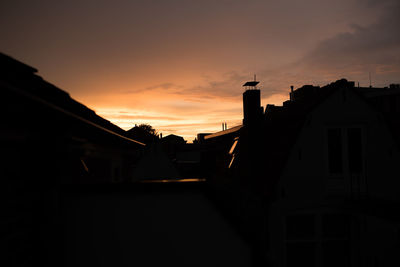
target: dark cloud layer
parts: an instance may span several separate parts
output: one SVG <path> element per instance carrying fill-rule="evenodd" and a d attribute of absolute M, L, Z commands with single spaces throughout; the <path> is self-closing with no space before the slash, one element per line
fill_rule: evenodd
<path fill-rule="evenodd" d="M 371 72 L 379 82 L 399 81 L 400 77 L 400 36 L 399 32 L 400 26 L 400 3 L 391 1 L 389 5 L 385 7 L 385 11 L 377 22 L 365 27 L 356 25 L 353 25 L 353 31 L 341 33 L 333 37 L 323 41 L 312 51 L 296 63 L 310 72 L 322 75 L 328 75 L 334 73 L 341 75 L 350 75 L 360 78 L 364 75 L 364 80 L 368 77 L 368 73 Z M 374 2 L 373 5 L 379 5 Z M 397 75 L 397 80 L 394 75 Z"/>

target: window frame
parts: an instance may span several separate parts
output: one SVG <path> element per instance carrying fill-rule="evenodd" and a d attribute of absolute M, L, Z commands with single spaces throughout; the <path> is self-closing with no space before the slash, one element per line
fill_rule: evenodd
<path fill-rule="evenodd" d="M 325 175 L 330 182 L 345 183 L 345 181 L 351 183 L 350 178 L 354 179 L 355 176 L 358 179 L 365 179 L 366 167 L 366 149 L 367 151 L 366 143 L 367 145 L 366 130 L 367 128 L 365 124 L 361 123 L 355 124 L 328 124 L 323 127 L 324 149 Z M 341 129 L 342 149 L 342 173 L 340 174 L 331 173 L 329 167 L 329 158 L 328 135 L 328 130 L 333 128 L 337 128 Z M 359 173 L 350 173 L 349 149 L 348 135 L 349 129 L 361 129 L 361 169 Z"/>

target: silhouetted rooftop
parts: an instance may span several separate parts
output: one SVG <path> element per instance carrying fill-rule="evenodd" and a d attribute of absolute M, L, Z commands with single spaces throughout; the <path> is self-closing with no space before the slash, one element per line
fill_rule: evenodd
<path fill-rule="evenodd" d="M 168 135 L 162 138 L 162 141 L 167 142 L 173 142 L 182 143 L 186 143 L 186 142 L 183 137 L 173 134 L 169 134 L 171 135 Z"/>
<path fill-rule="evenodd" d="M 99 129 L 112 134 L 122 139 L 134 142 L 140 145 L 142 144 L 125 136 L 125 131 L 119 127 L 113 124 L 109 121 L 97 115 L 95 112 L 84 105 L 71 98 L 69 94 L 44 80 L 39 76 L 35 74 L 37 70 L 10 57 L 1 53 L 0 54 L 0 80 L 3 87 L 8 89 L 8 91 L 19 96 L 50 108 L 55 112 L 60 112 L 67 116 L 73 117 L 83 122 L 91 125 Z"/>
<path fill-rule="evenodd" d="M 293 146 L 294 145 L 303 126 L 307 121 L 308 115 L 319 105 L 333 93 L 340 89 L 346 89 L 351 90 L 368 104 L 373 110 L 382 111 L 364 95 L 381 95 L 398 94 L 400 89 L 394 88 L 366 88 L 365 92 L 359 92 L 363 89 L 354 87 L 354 82 L 342 79 L 322 87 L 309 85 L 303 86 L 294 91 L 292 95 L 293 99 L 286 101 L 283 106 L 268 105 L 265 114 L 264 119 L 260 121 L 257 130 L 261 135 L 255 135 L 258 140 L 252 141 L 255 137 L 247 134 L 246 126 L 241 132 L 239 145 L 242 149 L 246 146 L 245 142 L 251 142 L 258 147 L 251 153 L 261 153 L 261 151 L 266 151 L 262 154 L 264 167 L 268 168 L 268 179 L 262 180 L 259 186 L 260 190 L 268 190 L 274 188 L 273 184 L 280 176 Z M 390 114 L 386 114 L 385 118 L 392 131 L 393 135 L 399 136 L 400 132 L 399 121 L 397 114 L 394 119 L 389 119 Z M 246 160 L 247 156 L 243 153 L 238 153 L 236 160 Z M 227 134 L 227 130 L 213 134 L 211 137 Z M 400 143 L 400 138 L 396 138 L 399 145 Z"/>
<path fill-rule="evenodd" d="M 229 134 L 234 133 L 240 130 L 243 126 L 244 125 L 239 125 L 234 127 L 233 127 L 226 130 L 221 131 L 211 134 L 209 134 L 203 137 L 205 138 L 203 139 L 208 140 L 217 137 L 223 136 Z"/>
<path fill-rule="evenodd" d="M 34 68 L 16 60 L 9 56 L 2 53 L 0 53 L 0 69 L 1 73 L 6 72 L 23 73 L 32 74 L 37 72 L 38 70 Z"/>

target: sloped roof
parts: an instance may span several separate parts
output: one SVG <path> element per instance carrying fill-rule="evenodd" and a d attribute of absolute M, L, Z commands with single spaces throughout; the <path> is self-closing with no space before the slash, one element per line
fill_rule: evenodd
<path fill-rule="evenodd" d="M 18 61 L 11 57 L 0 52 L 0 72 L 3 73 L 7 72 L 8 73 L 12 72 L 15 73 L 21 73 L 32 74 L 37 72 L 38 70 L 19 61 Z"/>
<path fill-rule="evenodd" d="M 125 131 L 119 127 L 113 124 L 109 121 L 97 115 L 95 112 L 84 105 L 71 98 L 69 94 L 44 80 L 39 76 L 35 74 L 37 70 L 6 55 L 0 53 L 0 83 L 1 87 L 19 95 L 46 106 L 86 123 L 91 125 L 103 131 L 107 132 L 125 140 L 134 142 L 139 145 L 143 145 L 143 144 L 134 140 L 130 139 L 125 136 Z"/>
<path fill-rule="evenodd" d="M 233 127 L 226 130 L 221 131 L 211 134 L 209 134 L 203 137 L 205 138 L 203 139 L 208 140 L 214 138 L 219 137 L 230 134 L 238 132 L 243 126 L 244 125 L 240 125 Z"/>
<path fill-rule="evenodd" d="M 171 142 L 176 142 L 185 143 L 184 137 L 173 134 L 169 134 L 171 135 L 168 135 L 162 138 L 162 141 Z"/>

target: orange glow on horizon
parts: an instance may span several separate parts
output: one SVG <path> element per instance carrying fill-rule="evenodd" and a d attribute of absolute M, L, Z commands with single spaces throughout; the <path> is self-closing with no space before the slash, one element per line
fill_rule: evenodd
<path fill-rule="evenodd" d="M 195 98 L 191 99 L 184 95 L 174 95 L 164 94 L 161 98 L 161 93 L 157 94 L 156 100 L 153 93 L 147 94 L 142 92 L 141 95 L 126 97 L 122 96 L 119 102 L 118 98 L 108 99 L 110 105 L 114 103 L 115 106 L 107 105 L 107 106 L 92 104 L 88 105 L 95 110 L 97 114 L 117 125 L 123 129 L 128 130 L 135 126 L 143 123 L 152 125 L 157 131 L 165 136 L 171 134 L 175 134 L 181 136 L 189 142 L 193 141 L 198 133 L 214 133 L 222 130 L 221 123 L 226 122 L 229 128 L 242 124 L 242 98 L 227 99 L 219 98 L 203 99 Z M 274 94 L 269 97 L 262 99 L 263 105 L 270 104 L 281 105 L 283 101 L 287 99 L 287 96 L 280 94 Z M 123 103 L 128 102 L 131 97 L 134 99 L 140 98 L 140 105 L 127 108 Z"/>

